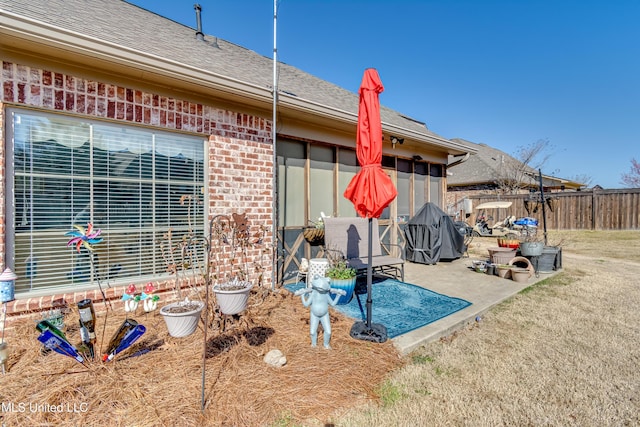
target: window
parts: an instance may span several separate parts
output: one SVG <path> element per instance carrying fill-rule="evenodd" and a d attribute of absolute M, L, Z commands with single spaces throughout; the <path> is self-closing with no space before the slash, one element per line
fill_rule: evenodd
<path fill-rule="evenodd" d="M 94 286 L 99 279 L 104 282 L 125 282 L 134 277 L 157 277 L 166 273 L 167 265 L 159 244 L 170 228 L 175 242 L 189 231 L 202 235 L 204 228 L 204 141 L 200 138 L 37 113 L 10 110 L 11 127 L 8 142 L 8 159 L 14 159 L 7 176 L 13 178 L 8 187 L 14 202 L 13 209 L 7 212 L 7 247 L 17 275 L 16 292 L 49 291 L 55 287 L 76 288 Z M 89 222 L 102 231 L 103 242 L 96 245 L 93 260 L 86 249 L 77 252 L 74 247 L 67 247 L 70 236 L 64 235 L 75 226 L 86 227 Z"/>

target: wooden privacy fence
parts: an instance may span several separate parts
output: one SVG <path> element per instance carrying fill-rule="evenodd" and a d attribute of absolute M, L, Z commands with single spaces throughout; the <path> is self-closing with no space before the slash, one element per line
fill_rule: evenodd
<path fill-rule="evenodd" d="M 631 189 L 622 189 L 604 190 L 600 189 L 566 192 L 545 193 L 545 198 L 550 201 L 545 205 L 547 230 L 635 230 L 640 229 L 640 187 Z M 496 213 L 493 214 L 496 221 L 502 220 L 508 215 L 514 215 L 518 217 L 532 217 L 539 220 L 539 226 L 542 227 L 542 209 L 539 205 L 536 212 L 527 212 L 525 205 L 525 200 L 529 200 L 530 208 L 534 205 L 531 198 L 540 199 L 540 193 L 512 195 L 481 195 L 468 197 L 472 200 L 474 211 L 467 222 L 474 223 L 477 212 L 474 208 L 481 203 L 500 200 L 514 202 L 511 207 L 500 211 L 500 217 L 495 217 Z"/>

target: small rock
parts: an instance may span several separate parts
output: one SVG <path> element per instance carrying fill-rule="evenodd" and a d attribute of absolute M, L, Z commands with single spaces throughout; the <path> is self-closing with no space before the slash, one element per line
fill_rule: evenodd
<path fill-rule="evenodd" d="M 265 356 L 263 360 L 269 365 L 276 367 L 280 367 L 284 366 L 287 362 L 287 360 L 283 353 L 279 349 L 275 349 L 268 352 Z"/>

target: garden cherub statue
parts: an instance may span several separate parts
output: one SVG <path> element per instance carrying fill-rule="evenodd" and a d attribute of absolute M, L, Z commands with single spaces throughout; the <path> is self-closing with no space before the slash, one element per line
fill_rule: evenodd
<path fill-rule="evenodd" d="M 340 289 L 330 288 L 330 279 L 316 275 L 311 282 L 311 287 L 301 289 L 295 292 L 295 295 L 300 295 L 304 306 L 310 307 L 310 330 L 311 342 L 313 347 L 317 347 L 318 326 L 320 322 L 323 328 L 324 338 L 324 347 L 330 350 L 331 329 L 329 311 L 329 305 L 334 306 L 336 305 L 341 295 L 345 295 L 345 291 Z M 331 298 L 331 294 L 335 294 L 335 297 Z"/>

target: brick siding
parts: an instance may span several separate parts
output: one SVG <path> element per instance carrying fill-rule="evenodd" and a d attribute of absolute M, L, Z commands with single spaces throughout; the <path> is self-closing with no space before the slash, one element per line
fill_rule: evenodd
<path fill-rule="evenodd" d="M 246 212 L 252 223 L 264 225 L 267 230 L 266 245 L 271 241 L 273 195 L 272 190 L 273 162 L 272 123 L 268 119 L 186 100 L 142 91 L 137 89 L 3 61 L 0 82 L 3 91 L 0 103 L 0 169 L 4 178 L 5 136 L 2 118 L 8 106 L 23 106 L 49 112 L 62 112 L 79 117 L 105 119 L 117 122 L 150 126 L 155 128 L 200 134 L 209 140 L 208 165 L 209 215 Z M 103 300 L 98 289 L 77 293 L 63 293 L 35 298 L 20 299 L 7 304 L 7 314 L 10 318 L 50 309 L 62 304 L 72 304 L 87 296 L 97 302 Z M 0 185 L 0 251 L 4 260 L 5 224 L 5 180 L 1 179 Z M 119 303 L 125 286 L 106 289 L 107 298 Z M 271 265 L 266 262 L 264 276 L 270 283 Z M 173 291 L 173 285 L 159 284 L 160 292 Z M 260 253 L 256 250 L 252 255 L 258 257 Z"/>

